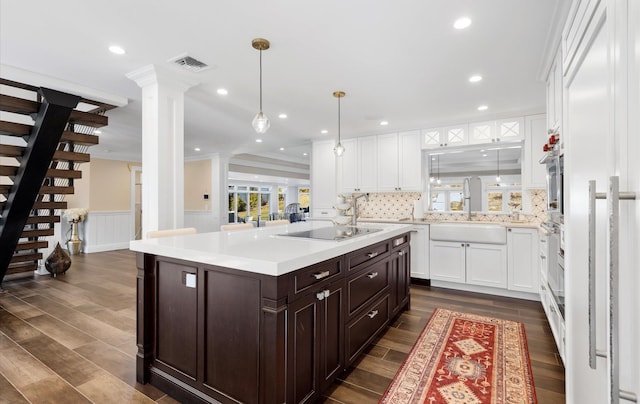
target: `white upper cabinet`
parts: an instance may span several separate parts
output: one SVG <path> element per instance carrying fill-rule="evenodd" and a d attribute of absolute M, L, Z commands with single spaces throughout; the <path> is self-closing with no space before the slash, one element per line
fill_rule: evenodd
<path fill-rule="evenodd" d="M 310 174 L 312 187 L 311 190 L 311 207 L 314 209 L 328 209 L 332 208 L 336 200 L 336 158 L 333 152 L 334 145 L 334 141 L 321 141 L 312 143 L 311 167 Z"/>
<path fill-rule="evenodd" d="M 429 149 L 441 147 L 444 143 L 444 135 L 443 128 L 432 128 L 421 130 L 421 139 L 422 149 Z"/>
<path fill-rule="evenodd" d="M 420 192 L 422 187 L 422 154 L 420 144 L 420 131 L 411 131 L 407 132 L 401 132 L 398 134 L 399 156 L 398 190 L 403 191 L 413 191 Z"/>
<path fill-rule="evenodd" d="M 543 147 L 547 142 L 547 133 L 546 126 L 547 120 L 545 114 L 533 115 L 525 117 L 525 139 L 522 156 L 523 156 L 522 173 L 522 183 L 524 188 L 546 188 L 546 173 L 545 166 L 539 163 L 540 158 L 544 155 Z"/>
<path fill-rule="evenodd" d="M 345 193 L 364 192 L 373 192 L 377 191 L 377 167 L 378 163 L 377 148 L 377 140 L 375 136 L 371 136 L 352 139 L 348 139 L 341 141 L 346 150 L 340 160 L 341 180 L 341 192 Z"/>
<path fill-rule="evenodd" d="M 378 166 L 378 192 L 405 191 L 415 191 L 419 192 L 421 188 L 421 162 L 420 131 L 405 132 L 382 135 L 377 136 Z"/>
<path fill-rule="evenodd" d="M 474 123 L 469 124 L 469 144 L 483 144 L 488 143 L 495 142 L 496 128 L 495 121 L 490 121 L 486 122 L 482 122 Z"/>
<path fill-rule="evenodd" d="M 456 125 L 439 128 L 422 129 L 421 134 L 422 139 L 421 142 L 423 149 L 433 149 L 431 148 L 462 146 L 468 144 L 468 131 L 469 127 L 467 123 L 460 125 Z"/>
<path fill-rule="evenodd" d="M 515 141 L 524 140 L 524 117 L 518 117 L 516 118 L 497 120 L 496 123 L 496 133 L 495 140 L 496 142 Z"/>
<path fill-rule="evenodd" d="M 469 126 L 466 124 L 461 125 L 450 126 L 443 128 L 444 138 L 445 141 L 444 146 L 462 146 L 468 144 L 468 130 Z"/>

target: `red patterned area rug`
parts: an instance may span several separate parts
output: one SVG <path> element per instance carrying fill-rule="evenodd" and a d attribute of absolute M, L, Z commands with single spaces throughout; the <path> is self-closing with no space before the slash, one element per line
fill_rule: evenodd
<path fill-rule="evenodd" d="M 537 403 L 534 386 L 524 327 L 522 323 L 442 309 L 436 309 L 408 356 L 380 401 L 380 403 L 472 404 L 505 403 Z"/>

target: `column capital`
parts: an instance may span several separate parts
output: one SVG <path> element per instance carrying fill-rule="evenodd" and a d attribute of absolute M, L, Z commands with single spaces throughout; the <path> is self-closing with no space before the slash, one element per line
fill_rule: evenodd
<path fill-rule="evenodd" d="M 174 71 L 163 66 L 156 65 L 150 64 L 152 65 L 147 65 L 126 74 L 126 77 L 132 80 L 142 88 L 155 84 L 165 84 L 170 85 L 180 91 L 185 92 L 190 88 L 200 83 L 199 82 L 178 72 Z"/>

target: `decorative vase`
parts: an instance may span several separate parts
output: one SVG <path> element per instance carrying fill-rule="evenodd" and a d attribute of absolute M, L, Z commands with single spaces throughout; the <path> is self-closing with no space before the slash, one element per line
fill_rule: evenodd
<path fill-rule="evenodd" d="M 45 259 L 45 267 L 51 274 L 54 278 L 59 273 L 65 273 L 71 265 L 72 262 L 69 256 L 65 251 L 58 242 L 56 246 L 50 255 Z"/>
<path fill-rule="evenodd" d="M 76 255 L 80 253 L 81 249 L 82 240 L 80 240 L 78 230 L 78 221 L 71 221 L 71 232 L 72 230 L 71 238 L 67 242 L 67 248 L 70 255 Z"/>

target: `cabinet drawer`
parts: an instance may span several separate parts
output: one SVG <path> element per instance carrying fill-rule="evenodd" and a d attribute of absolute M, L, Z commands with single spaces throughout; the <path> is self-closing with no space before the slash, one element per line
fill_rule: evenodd
<path fill-rule="evenodd" d="M 347 353 L 347 366 L 351 364 L 366 346 L 371 342 L 378 332 L 386 326 L 389 318 L 389 299 L 387 294 L 367 311 L 363 313 L 348 325 L 345 333 Z"/>
<path fill-rule="evenodd" d="M 292 276 L 290 295 L 292 299 L 297 295 L 304 292 L 325 282 L 329 282 L 340 277 L 342 273 L 343 263 L 342 259 L 338 257 L 311 266 L 294 272 Z"/>
<path fill-rule="evenodd" d="M 408 233 L 397 237 L 391 240 L 391 248 L 394 249 L 408 245 L 410 240 L 410 234 Z"/>
<path fill-rule="evenodd" d="M 388 255 L 390 250 L 390 246 L 388 241 L 380 243 L 355 251 L 351 253 L 346 256 L 346 261 L 347 271 L 352 271 L 359 268 L 357 267 L 365 263 L 376 260 Z"/>
<path fill-rule="evenodd" d="M 382 260 L 368 267 L 359 273 L 347 280 L 347 295 L 348 315 L 351 316 L 366 305 L 375 296 L 389 285 L 391 270 L 390 272 L 391 260 Z"/>

